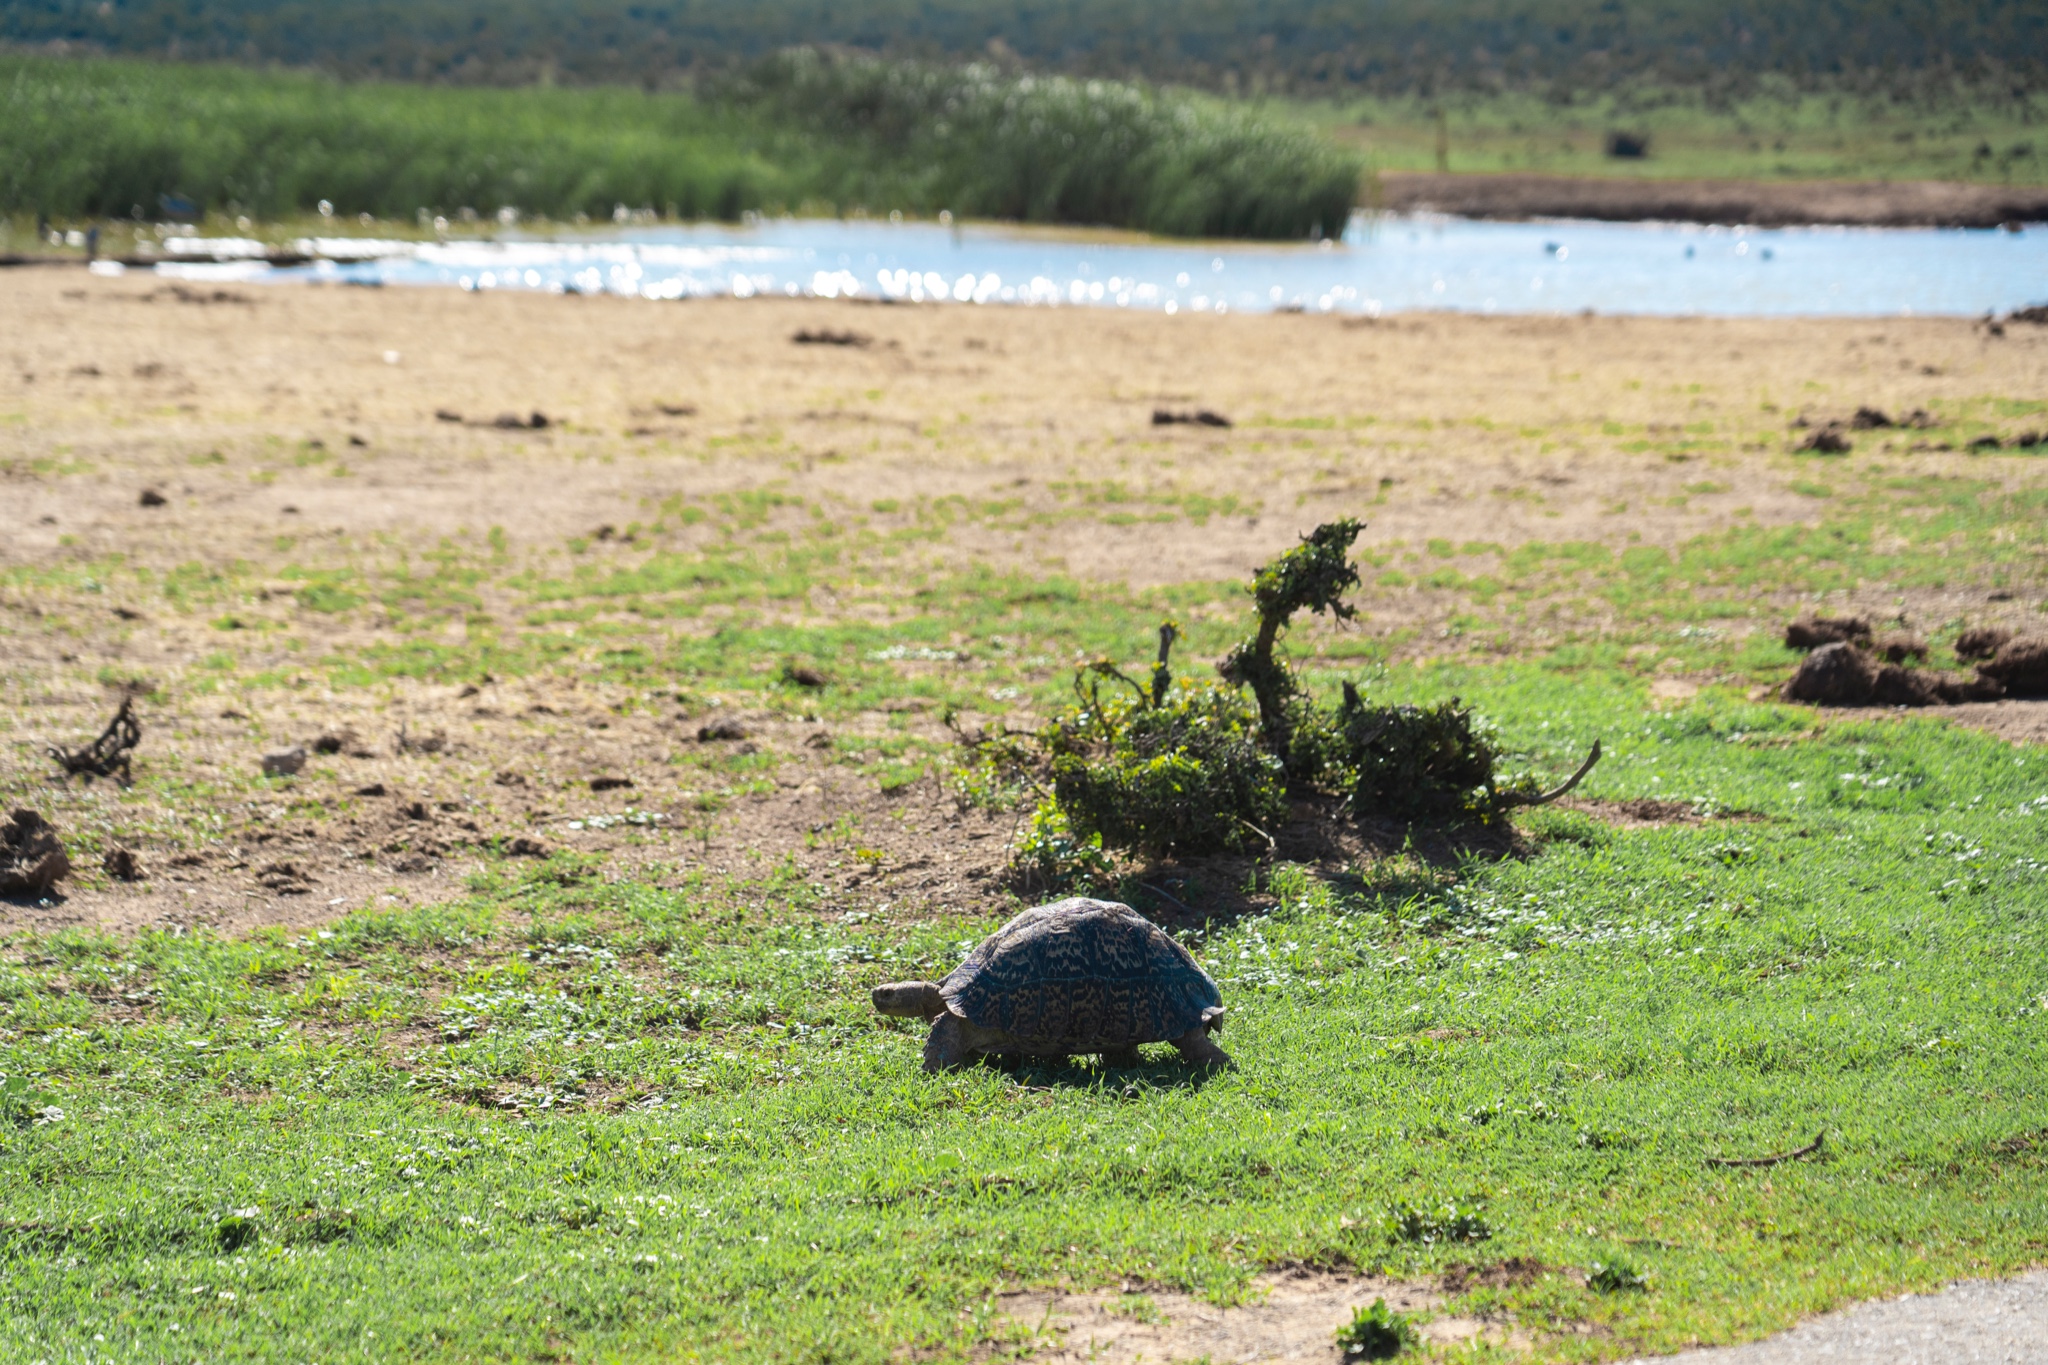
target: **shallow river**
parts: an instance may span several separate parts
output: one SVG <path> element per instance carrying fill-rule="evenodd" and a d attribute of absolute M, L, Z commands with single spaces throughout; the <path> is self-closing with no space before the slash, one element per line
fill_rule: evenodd
<path fill-rule="evenodd" d="M 222 281 L 332 279 L 368 283 L 619 293 L 655 298 L 782 294 L 1124 307 L 1172 312 L 1306 310 L 1368 313 L 1434 308 L 1505 313 L 1572 312 L 1757 315 L 1977 315 L 2048 300 L 2048 228 L 2021 232 L 1915 229 L 1758 229 L 1580 222 L 1510 223 L 1360 216 L 1339 242 L 1295 245 L 1198 243 L 996 227 L 774 219 L 747 225 L 631 226 L 547 237 L 504 230 L 495 241 L 416 242 L 314 237 L 296 246 L 322 258 L 307 266 L 273 267 L 259 260 L 164 263 L 159 273 Z M 261 254 L 258 242 L 174 237 L 166 248 L 183 254 Z"/>

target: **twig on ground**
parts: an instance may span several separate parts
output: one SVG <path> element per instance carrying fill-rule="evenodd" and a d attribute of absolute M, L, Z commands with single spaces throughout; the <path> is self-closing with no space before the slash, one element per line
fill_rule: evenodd
<path fill-rule="evenodd" d="M 1500 802 L 1504 808 L 1541 805 L 1551 803 L 1569 793 L 1586 777 L 1602 756 L 1601 742 L 1596 740 L 1580 768 L 1565 782 L 1551 791 L 1532 797 L 1518 799 L 1511 796 Z"/>
<path fill-rule="evenodd" d="M 1824 1129 L 1810 1144 L 1793 1150 L 1766 1156 L 1749 1158 L 1707 1157 L 1707 1164 L 1716 1166 L 1753 1168 L 1771 1166 L 1817 1153 L 1821 1150 L 1824 1140 Z"/>
<path fill-rule="evenodd" d="M 113 777 L 118 773 L 124 785 L 132 783 L 130 768 L 130 751 L 140 742 L 141 728 L 132 713 L 133 693 L 123 696 L 120 707 L 98 738 L 88 745 L 72 751 L 56 745 L 48 747 L 48 754 L 70 775 Z"/>
<path fill-rule="evenodd" d="M 1264 840 L 1269 854 L 1277 853 L 1277 841 L 1267 832 L 1239 816 L 1234 816 L 1237 822 Z"/>
<path fill-rule="evenodd" d="M 1188 905 L 1160 888 L 1150 883 L 1140 882 L 1141 888 L 1161 898 L 1191 916 L 1196 913 Z"/>

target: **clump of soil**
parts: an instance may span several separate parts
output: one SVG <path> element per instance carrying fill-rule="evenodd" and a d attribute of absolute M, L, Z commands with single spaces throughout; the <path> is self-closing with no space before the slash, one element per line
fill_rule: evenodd
<path fill-rule="evenodd" d="M 1794 449 L 1799 452 L 1832 455 L 1847 454 L 1853 450 L 1853 444 L 1846 434 L 1846 429 L 1839 422 L 1832 422 L 1811 431 Z"/>
<path fill-rule="evenodd" d="M 71 864 L 54 827 L 33 810 L 22 809 L 14 811 L 9 823 L 0 826 L 0 895 L 47 895 L 59 880 L 70 874 Z"/>
<path fill-rule="evenodd" d="M 115 881 L 132 882 L 143 880 L 146 875 L 141 863 L 133 851 L 125 847 L 117 846 L 107 851 L 102 860 L 102 867 L 107 876 Z"/>
<path fill-rule="evenodd" d="M 819 328 L 815 329 L 801 329 L 791 336 L 792 343 L 800 345 L 825 345 L 845 347 L 864 348 L 872 344 L 872 337 L 856 331 Z"/>
<path fill-rule="evenodd" d="M 1875 685 L 1877 667 L 1865 653 L 1847 640 L 1836 639 L 1820 645 L 1811 652 L 1781 689 L 1783 700 L 1819 704 L 1850 705 L 1867 703 Z"/>
<path fill-rule="evenodd" d="M 1956 656 L 1962 660 L 1991 659 L 2008 642 L 2014 638 L 2014 631 L 2001 627 L 1975 627 L 1963 631 L 1958 637 L 1954 646 Z"/>
<path fill-rule="evenodd" d="M 2007 690 L 2000 680 L 1983 672 L 1975 678 L 1883 663 L 1850 641 L 1842 640 L 1822 645 L 1807 656 L 1780 691 L 1784 701 L 1840 706 L 1870 705 L 1920 707 L 1997 699 Z M 2048 646 L 2044 646 L 2043 664 L 2048 666 Z"/>
<path fill-rule="evenodd" d="M 1234 425 L 1229 418 L 1213 410 L 1204 408 L 1191 411 L 1177 411 L 1161 408 L 1153 410 L 1151 421 L 1153 426 L 1182 425 L 1198 425 L 1219 428 L 1230 428 Z"/>
<path fill-rule="evenodd" d="M 1926 642 L 1918 637 L 1904 632 L 1895 632 L 1877 638 L 1872 646 L 1873 652 L 1890 664 L 1903 664 L 1910 660 L 1924 663 L 1930 651 Z"/>
<path fill-rule="evenodd" d="M 1979 674 L 2001 685 L 2005 692 L 2015 696 L 2048 696 L 2048 639 L 2021 637 L 2006 640 L 1991 659 L 1978 665 Z"/>
<path fill-rule="evenodd" d="M 1845 642 L 1866 645 L 1872 640 L 1872 629 L 1869 621 L 1860 617 L 1825 617 L 1803 616 L 1787 624 L 1783 641 L 1788 648 L 1806 651 L 1837 642 Z"/>

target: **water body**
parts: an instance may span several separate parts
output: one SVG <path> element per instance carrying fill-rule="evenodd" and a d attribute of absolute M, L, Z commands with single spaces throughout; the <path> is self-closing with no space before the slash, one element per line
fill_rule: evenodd
<path fill-rule="evenodd" d="M 779 295 L 885 298 L 965 304 L 1089 305 L 1175 312 L 1264 312 L 1285 309 L 1371 314 L 1430 309 L 1512 314 L 1580 312 L 1679 315 L 1979 315 L 2048 300 L 2048 231 L 1813 228 L 1765 229 L 1583 222 L 1496 223 L 1442 218 L 1359 216 L 1340 241 L 1293 245 L 1185 242 L 988 226 L 781 219 L 742 225 L 632 226 L 543 237 L 506 230 L 493 241 L 416 242 L 314 237 L 298 245 L 320 259 L 309 265 L 279 268 L 254 259 L 207 263 L 167 260 L 158 272 L 202 281 L 329 280 L 374 284 L 621 294 L 655 299 Z M 166 247 L 176 253 L 259 256 L 261 244 L 233 239 L 173 238 Z"/>

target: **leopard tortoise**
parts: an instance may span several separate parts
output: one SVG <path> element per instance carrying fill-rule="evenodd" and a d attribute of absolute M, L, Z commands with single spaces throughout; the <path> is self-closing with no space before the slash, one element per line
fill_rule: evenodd
<path fill-rule="evenodd" d="M 1181 945 L 1127 905 L 1074 897 L 1024 911 L 985 940 L 942 982 L 896 982 L 875 987 L 871 999 L 882 1015 L 924 1019 L 933 1023 L 923 1056 L 926 1071 L 964 1066 L 978 1054 L 1055 1058 L 1097 1053 L 1108 1066 L 1137 1065 L 1139 1044 L 1170 1042 L 1189 1063 L 1231 1067 L 1231 1058 L 1208 1037 L 1221 1027 L 1224 1011 L 1218 986 Z"/>

